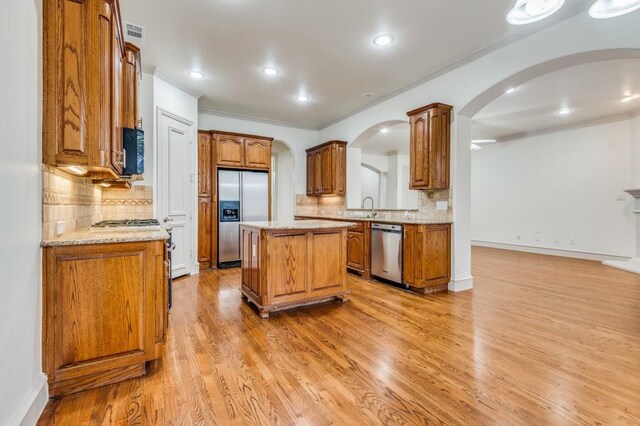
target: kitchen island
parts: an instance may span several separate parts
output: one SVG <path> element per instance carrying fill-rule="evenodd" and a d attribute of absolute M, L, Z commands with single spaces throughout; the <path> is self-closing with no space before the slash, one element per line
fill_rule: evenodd
<path fill-rule="evenodd" d="M 346 301 L 349 293 L 346 282 L 347 256 L 347 230 L 356 223 L 314 220 L 310 221 L 265 222 L 241 222 L 242 298 L 256 306 L 261 318 L 268 318 L 270 312 L 334 300 Z"/>

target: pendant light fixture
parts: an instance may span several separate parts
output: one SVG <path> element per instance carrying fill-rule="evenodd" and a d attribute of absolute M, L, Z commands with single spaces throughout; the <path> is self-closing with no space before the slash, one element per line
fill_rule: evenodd
<path fill-rule="evenodd" d="M 640 0 L 597 0 L 590 9 L 589 14 L 592 18 L 603 19 L 611 18 L 623 15 L 634 11 L 640 8 Z"/>
<path fill-rule="evenodd" d="M 517 25 L 523 25 L 539 21 L 550 16 L 559 10 L 563 5 L 565 0 L 517 0 L 517 2 L 513 9 L 507 14 L 507 20 L 510 24 Z"/>

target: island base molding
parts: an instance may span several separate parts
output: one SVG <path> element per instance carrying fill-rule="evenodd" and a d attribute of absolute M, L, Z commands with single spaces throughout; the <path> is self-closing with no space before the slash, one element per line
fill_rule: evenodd
<path fill-rule="evenodd" d="M 302 302 L 284 303 L 279 305 L 267 306 L 263 306 L 250 295 L 249 291 L 242 288 L 242 299 L 247 303 L 253 304 L 258 310 L 260 318 L 264 319 L 269 318 L 271 312 L 275 312 L 285 310 L 320 304 L 332 301 L 340 301 L 341 303 L 348 302 L 350 291 L 342 292 L 333 296 L 316 298 Z"/>

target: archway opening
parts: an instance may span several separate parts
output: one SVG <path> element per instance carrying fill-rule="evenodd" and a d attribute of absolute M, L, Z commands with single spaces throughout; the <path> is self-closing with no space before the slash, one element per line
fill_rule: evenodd
<path fill-rule="evenodd" d="M 282 221 L 293 220 L 295 213 L 295 171 L 294 152 L 284 141 L 278 140 L 274 140 L 272 144 L 272 207 L 272 219 Z"/>

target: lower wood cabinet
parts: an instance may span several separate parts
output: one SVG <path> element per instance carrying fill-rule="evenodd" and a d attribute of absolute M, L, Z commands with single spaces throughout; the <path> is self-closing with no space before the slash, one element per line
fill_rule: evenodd
<path fill-rule="evenodd" d="M 168 281 L 169 267 L 165 241 L 137 242 L 50 247 L 44 249 L 43 294 L 43 367 L 49 382 L 49 395 L 53 397 L 76 392 L 144 375 L 146 371 L 146 363 L 161 356 L 168 323 Z"/>
<path fill-rule="evenodd" d="M 404 224 L 403 256 L 403 280 L 411 289 L 425 293 L 430 293 L 447 289 L 451 274 L 451 224 L 419 225 L 408 225 Z"/>
<path fill-rule="evenodd" d="M 278 229 L 272 230 L 242 225 L 241 230 L 242 285 L 241 289 L 244 300 L 249 300 L 258 308 L 261 317 L 266 318 L 273 311 L 315 303 L 336 298 L 346 300 L 348 293 L 346 275 L 346 228 L 324 229 Z"/>

